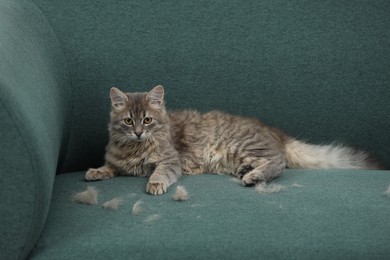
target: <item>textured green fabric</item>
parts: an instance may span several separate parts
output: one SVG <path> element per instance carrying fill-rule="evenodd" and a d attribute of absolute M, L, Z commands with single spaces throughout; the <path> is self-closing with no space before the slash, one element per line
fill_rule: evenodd
<path fill-rule="evenodd" d="M 73 135 L 69 141 L 69 151 L 62 171 L 83 170 L 92 166 L 99 166 L 102 162 L 107 136 L 108 113 L 110 108 L 108 94 L 110 87 L 115 86 L 128 91 L 145 91 L 157 84 L 165 84 L 169 108 L 193 108 L 202 110 L 219 109 L 239 114 L 258 117 L 269 123 L 280 127 L 290 134 L 316 143 L 337 141 L 347 143 L 373 152 L 390 167 L 390 139 L 389 130 L 390 92 L 390 0 L 369 1 L 365 0 L 351 1 L 330 0 L 316 1 L 287 0 L 283 1 L 268 0 L 162 1 L 53 0 L 34 0 L 47 16 L 59 38 L 70 66 L 73 85 L 75 91 Z"/>
<path fill-rule="evenodd" d="M 128 91 L 144 91 L 160 83 L 166 87 L 168 108 L 219 109 L 238 114 L 258 117 L 266 122 L 280 127 L 293 136 L 315 142 L 341 141 L 371 151 L 390 168 L 390 122 L 388 114 L 390 110 L 390 2 L 386 0 L 371 1 L 231 0 L 199 1 L 17 0 L 0 0 L 0 213 L 0 259 L 24 258 L 36 241 L 46 219 L 56 167 L 62 172 L 74 172 L 101 165 L 107 138 L 107 123 L 110 109 L 108 92 L 112 85 Z M 382 194 L 390 183 L 389 172 L 317 171 L 288 171 L 277 181 L 287 186 L 297 182 L 304 187 L 290 187 L 278 194 L 266 195 L 240 187 L 225 176 L 196 176 L 181 179 L 192 196 L 189 201 L 181 203 L 171 201 L 172 192 L 160 198 L 144 194 L 145 179 L 121 178 L 90 184 L 99 187 L 101 201 L 123 195 L 126 204 L 113 212 L 94 206 L 75 205 L 70 200 L 71 193 L 84 189 L 88 184 L 82 181 L 82 172 L 57 176 L 50 214 L 43 234 L 33 256 L 38 259 L 144 258 L 148 256 L 156 258 L 259 258 L 383 258 L 389 255 L 389 198 Z M 145 212 L 136 217 L 130 214 L 132 203 L 141 198 L 145 201 Z M 159 214 L 159 220 L 146 222 L 147 216 Z"/>
<path fill-rule="evenodd" d="M 190 196 L 187 201 L 178 202 L 171 199 L 175 191 L 175 184 L 164 196 L 152 196 L 145 193 L 146 178 L 126 177 L 119 177 L 104 181 L 89 183 L 83 181 L 83 173 L 64 174 L 56 177 L 51 210 L 41 239 L 32 255 L 32 259 L 387 259 L 390 253 L 390 223 L 388 219 L 390 212 L 390 197 L 383 195 L 390 183 L 390 175 L 388 171 L 318 171 L 288 170 L 275 183 L 286 187 L 278 193 L 268 194 L 257 193 L 254 188 L 245 188 L 233 181 L 231 176 L 207 175 L 183 177 L 180 182 L 187 190 Z M 73 203 L 71 199 L 75 192 L 83 191 L 89 186 L 95 186 L 99 190 L 98 205 L 91 206 Z M 122 197 L 123 205 L 116 210 L 103 209 L 101 204 L 116 197 Z M 141 199 L 143 211 L 137 215 L 132 215 L 132 206 Z M 153 215 L 159 215 L 158 219 L 150 220 Z"/>
<path fill-rule="evenodd" d="M 35 244 L 42 230 L 49 208 L 54 178 L 63 138 L 69 131 L 69 112 L 70 88 L 64 60 L 54 34 L 43 15 L 31 1 L 0 0 L 0 149 L 0 259 L 15 259 L 24 258 Z"/>

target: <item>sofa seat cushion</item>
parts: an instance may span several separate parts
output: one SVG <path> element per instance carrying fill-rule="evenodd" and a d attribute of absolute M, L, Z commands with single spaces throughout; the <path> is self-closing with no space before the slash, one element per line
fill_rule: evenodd
<path fill-rule="evenodd" d="M 344 257 L 353 259 L 366 258 L 387 258 L 390 254 L 389 242 L 390 238 L 390 197 L 384 193 L 390 184 L 390 171 L 312 170 L 286 170 L 284 175 L 269 185 L 281 185 L 282 189 L 275 193 L 260 193 L 254 188 L 241 187 L 231 176 L 213 175 L 185 176 L 163 196 L 153 196 L 145 193 L 146 178 L 120 177 L 98 182 L 87 182 L 83 180 L 84 172 L 78 172 L 56 176 L 51 208 L 44 231 L 38 244 L 31 255 L 32 259 L 261 259 L 289 258 L 302 259 L 332 259 Z M 73 202 L 72 197 L 75 193 L 86 190 L 91 185 L 98 190 L 98 205 L 84 205 Z M 176 201 L 171 198 L 175 192 L 177 185 L 183 185 L 190 194 L 187 201 Z M 120 197 L 124 203 L 116 210 L 110 210 L 102 207 L 103 202 Z M 132 213 L 133 205 L 141 199 L 141 211 L 137 214 Z"/>

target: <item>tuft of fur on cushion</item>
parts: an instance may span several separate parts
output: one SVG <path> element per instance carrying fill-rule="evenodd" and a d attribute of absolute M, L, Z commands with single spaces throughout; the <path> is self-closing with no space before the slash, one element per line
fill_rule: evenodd
<path fill-rule="evenodd" d="M 97 198 L 98 192 L 95 187 L 93 187 L 89 186 L 85 191 L 77 193 L 73 196 L 73 201 L 78 203 L 91 205 L 95 205 L 99 202 L 97 202 Z"/>
<path fill-rule="evenodd" d="M 108 201 L 102 204 L 103 208 L 108 209 L 114 209 L 114 210 L 119 208 L 119 205 L 120 207 L 123 203 L 123 200 L 120 198 L 115 198 L 113 199 Z"/>
<path fill-rule="evenodd" d="M 178 187 L 177 185 L 176 191 L 172 198 L 176 201 L 184 201 L 188 199 L 189 197 L 188 193 L 184 187 L 184 186 L 179 185 Z"/>
<path fill-rule="evenodd" d="M 140 205 L 144 202 L 142 200 L 138 200 L 133 206 L 132 210 L 132 214 L 136 215 L 141 213 L 143 210 L 142 206 Z"/>
<path fill-rule="evenodd" d="M 295 182 L 290 186 L 295 187 L 299 187 L 297 188 L 302 187 L 304 187 L 296 182 Z"/>
<path fill-rule="evenodd" d="M 156 214 L 155 214 L 148 216 L 145 220 L 146 223 L 150 223 L 155 221 L 159 219 L 160 219 L 160 215 Z"/>
<path fill-rule="evenodd" d="M 385 195 L 390 197 L 390 184 L 389 186 L 385 192 L 384 195 L 385 193 Z"/>
<path fill-rule="evenodd" d="M 260 193 L 277 193 L 286 188 L 285 186 L 277 184 L 272 184 L 268 185 L 264 182 L 261 183 L 257 185 L 256 184 L 255 190 Z"/>

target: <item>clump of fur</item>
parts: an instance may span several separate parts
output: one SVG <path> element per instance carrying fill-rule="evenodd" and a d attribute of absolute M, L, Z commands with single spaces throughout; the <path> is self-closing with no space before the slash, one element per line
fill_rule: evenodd
<path fill-rule="evenodd" d="M 295 182 L 290 186 L 295 187 L 299 187 L 297 188 L 304 187 L 296 182 Z"/>
<path fill-rule="evenodd" d="M 97 200 L 98 191 L 93 187 L 89 186 L 85 191 L 77 193 L 73 196 L 73 201 L 78 203 L 91 205 L 95 205 L 98 203 Z"/>
<path fill-rule="evenodd" d="M 155 214 L 148 216 L 145 220 L 146 224 L 147 223 L 153 222 L 159 219 L 160 217 L 160 215 L 156 214 Z"/>
<path fill-rule="evenodd" d="M 172 198 L 174 199 L 172 200 L 179 201 L 184 201 L 188 199 L 189 197 L 188 193 L 184 187 L 184 186 L 179 185 L 178 187 L 177 185 L 176 191 Z"/>
<path fill-rule="evenodd" d="M 143 202 L 142 200 L 139 200 L 133 205 L 132 210 L 132 214 L 136 215 L 140 214 L 143 210 L 143 207 L 140 205 L 144 203 Z"/>
<path fill-rule="evenodd" d="M 260 193 L 277 193 L 286 188 L 285 186 L 277 184 L 272 184 L 268 185 L 264 182 L 257 185 L 256 184 L 255 190 Z"/>
<path fill-rule="evenodd" d="M 389 186 L 385 192 L 383 193 L 387 196 L 390 197 L 390 184 Z"/>
<path fill-rule="evenodd" d="M 123 204 L 123 200 L 120 198 L 114 198 L 114 199 L 107 201 L 101 206 L 104 206 L 102 207 L 106 209 L 110 209 L 114 210 L 117 209 Z"/>

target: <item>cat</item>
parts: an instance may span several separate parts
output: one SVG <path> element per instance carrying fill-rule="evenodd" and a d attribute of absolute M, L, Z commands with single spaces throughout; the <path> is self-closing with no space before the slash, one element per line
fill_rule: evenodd
<path fill-rule="evenodd" d="M 284 168 L 335 169 L 381 169 L 380 165 L 365 152 L 338 145 L 313 145 L 294 139 L 278 129 L 267 125 L 256 119 L 237 116 L 217 111 L 205 113 L 189 110 L 172 112 L 166 110 L 164 99 L 164 88 L 160 85 L 153 88 L 150 92 L 142 93 L 125 93 L 115 87 L 110 90 L 111 106 L 109 129 L 109 142 L 106 148 L 105 165 L 96 169 L 89 169 L 84 177 L 88 181 L 105 179 L 120 175 L 145 176 L 149 177 L 145 192 L 155 195 L 159 195 L 165 193 L 170 185 L 176 182 L 182 174 L 220 173 L 233 175 L 242 180 L 243 186 L 252 186 L 261 182 L 268 182 L 280 176 Z"/>

